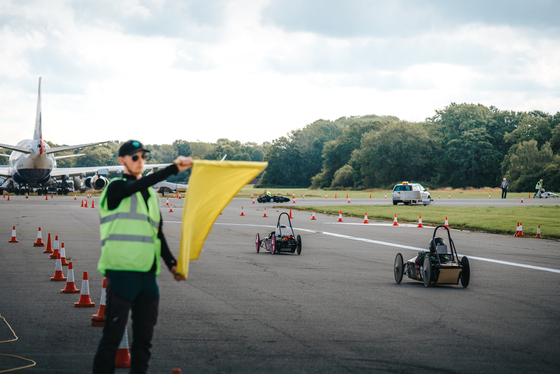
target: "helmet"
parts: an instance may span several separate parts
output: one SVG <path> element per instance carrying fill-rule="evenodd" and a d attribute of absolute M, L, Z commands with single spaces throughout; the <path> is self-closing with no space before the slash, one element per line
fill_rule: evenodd
<path fill-rule="evenodd" d="M 439 245 L 445 245 L 445 241 L 441 237 L 437 237 L 429 241 L 429 249 L 430 253 L 435 253 L 436 251 L 436 247 Z"/>

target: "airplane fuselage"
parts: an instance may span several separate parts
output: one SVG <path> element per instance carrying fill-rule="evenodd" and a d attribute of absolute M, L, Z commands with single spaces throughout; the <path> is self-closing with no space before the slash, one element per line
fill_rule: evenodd
<path fill-rule="evenodd" d="M 19 184 L 34 184 L 45 183 L 50 179 L 52 170 L 56 167 L 56 161 L 53 155 L 43 152 L 50 147 L 41 140 L 22 140 L 16 146 L 30 149 L 32 153 L 24 153 L 16 151 L 12 152 L 9 158 L 9 165 L 13 180 Z"/>

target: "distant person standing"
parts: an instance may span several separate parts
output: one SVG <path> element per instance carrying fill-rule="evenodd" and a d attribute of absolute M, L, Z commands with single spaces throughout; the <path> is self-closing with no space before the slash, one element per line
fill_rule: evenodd
<path fill-rule="evenodd" d="M 535 188 L 536 190 L 534 197 L 535 198 L 536 198 L 538 194 L 540 197 L 540 190 L 542 189 L 543 185 L 543 179 L 539 179 L 541 180 L 537 183 Z"/>
<path fill-rule="evenodd" d="M 503 178 L 502 185 L 501 183 L 502 194 L 502 198 L 506 198 L 507 197 L 508 187 L 509 189 L 509 184 L 506 179 L 507 178 Z"/>

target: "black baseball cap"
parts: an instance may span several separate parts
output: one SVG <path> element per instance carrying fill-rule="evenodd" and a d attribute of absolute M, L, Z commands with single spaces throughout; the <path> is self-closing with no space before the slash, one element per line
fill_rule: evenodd
<path fill-rule="evenodd" d="M 119 150 L 119 157 L 123 157 L 127 155 L 132 155 L 140 151 L 149 152 L 151 151 L 145 149 L 143 144 L 141 142 L 134 140 L 130 140 L 122 144 Z"/>

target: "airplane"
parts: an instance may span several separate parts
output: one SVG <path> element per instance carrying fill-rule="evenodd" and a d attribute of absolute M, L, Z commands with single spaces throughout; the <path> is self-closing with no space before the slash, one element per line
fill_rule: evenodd
<path fill-rule="evenodd" d="M 75 186 L 85 185 L 86 188 L 91 188 L 102 191 L 109 182 L 106 176 L 112 172 L 121 172 L 125 169 L 122 165 L 112 166 L 86 167 L 56 168 L 56 160 L 71 157 L 84 156 L 80 154 L 59 156 L 54 156 L 54 153 L 102 144 L 107 142 L 99 142 L 68 146 L 51 147 L 42 139 L 41 89 L 41 78 L 39 78 L 37 109 L 33 138 L 20 141 L 17 145 L 0 144 L 0 148 L 13 150 L 10 155 L 0 154 L 0 156 L 9 157 L 8 166 L 0 165 L 0 176 L 7 179 L 7 186 L 1 186 L 6 190 L 18 194 L 32 191 L 33 187 L 37 187 L 38 194 L 47 193 L 47 188 L 59 182 L 63 187 L 59 189 L 59 193 L 67 194 L 69 190 L 67 180 L 73 176 Z M 145 164 L 145 170 L 155 170 L 169 166 L 171 164 Z"/>

